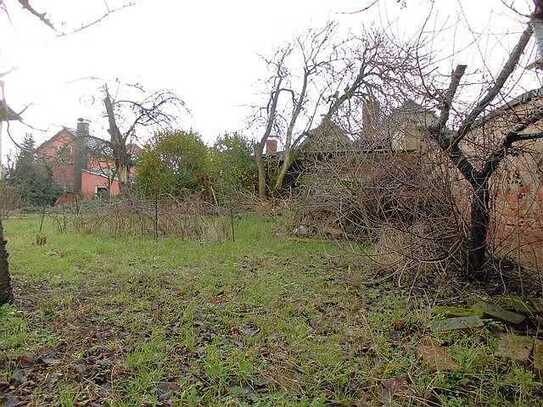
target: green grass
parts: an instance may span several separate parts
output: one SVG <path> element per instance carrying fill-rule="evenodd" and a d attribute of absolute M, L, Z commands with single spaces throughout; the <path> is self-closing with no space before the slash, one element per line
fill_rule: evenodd
<path fill-rule="evenodd" d="M 493 354 L 497 341 L 484 329 L 475 332 L 434 336 L 430 333 L 431 311 L 423 301 L 407 303 L 406 294 L 390 285 L 369 288 L 361 284 L 367 273 L 359 254 L 324 241 L 294 240 L 276 234 L 274 221 L 248 216 L 236 221 L 237 242 L 208 243 L 174 240 L 129 239 L 117 240 L 108 237 L 58 233 L 51 222 L 46 223 L 47 246 L 33 245 L 39 221 L 31 217 L 9 220 L 6 227 L 17 298 L 16 306 L 0 307 L 0 382 L 12 382 L 20 369 L 17 361 L 21 355 L 50 356 L 56 363 L 36 363 L 27 370 L 34 384 L 22 383 L 12 390 L 14 396 L 35 404 L 71 406 L 90 401 L 112 406 L 157 405 L 169 399 L 175 405 L 258 405 L 267 406 L 382 405 L 384 379 L 401 378 L 407 385 L 393 397 L 396 405 L 427 403 L 437 405 L 533 405 L 542 392 L 540 378 L 527 367 L 497 359 Z M 453 373 L 433 372 L 423 366 L 415 351 L 417 344 L 426 339 L 445 344 L 462 370 Z"/>

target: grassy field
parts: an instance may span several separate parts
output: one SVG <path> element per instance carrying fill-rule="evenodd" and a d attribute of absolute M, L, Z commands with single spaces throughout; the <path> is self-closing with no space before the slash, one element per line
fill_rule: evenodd
<path fill-rule="evenodd" d="M 332 243 L 307 240 L 292 240 L 275 233 L 275 224 L 271 220 L 249 217 L 237 220 L 237 241 L 218 243 L 140 239 L 115 240 L 107 237 L 58 233 L 52 224 L 46 223 L 47 245 L 33 245 L 39 221 L 35 218 L 12 219 L 6 223 L 17 302 L 14 306 L 0 308 L 0 392 L 8 403 L 27 402 L 33 405 L 109 405 L 113 406 L 172 405 L 260 405 L 265 406 L 384 405 L 538 405 L 542 392 L 541 380 L 529 367 L 493 356 L 496 348 L 495 325 L 463 333 L 432 334 L 429 328 L 432 318 L 431 296 L 408 302 L 406 293 L 388 284 L 371 285 L 360 254 Z M 416 349 L 421 343 L 446 345 L 456 368 L 437 371 L 420 360 Z"/>

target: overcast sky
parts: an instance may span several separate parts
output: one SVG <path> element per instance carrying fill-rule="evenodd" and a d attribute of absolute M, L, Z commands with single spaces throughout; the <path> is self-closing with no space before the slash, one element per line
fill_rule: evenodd
<path fill-rule="evenodd" d="M 193 1 L 171 0 L 137 0 L 136 6 L 115 14 L 102 23 L 77 34 L 59 38 L 32 17 L 22 12 L 14 0 L 5 0 L 11 7 L 10 19 L 0 16 L 0 71 L 16 66 L 17 70 L 6 78 L 7 101 L 16 111 L 30 102 L 32 106 L 24 115 L 25 121 L 47 132 L 32 131 L 38 142 L 52 136 L 61 126 L 74 126 L 78 116 L 90 119 L 96 135 L 105 137 L 103 125 L 100 121 L 101 104 L 91 102 L 96 86 L 89 82 L 75 81 L 84 77 L 120 78 L 130 82 L 137 81 L 152 89 L 171 88 L 185 100 L 192 113 L 183 120 L 185 128 L 195 128 L 209 144 L 222 132 L 244 128 L 248 111 L 246 106 L 258 100 L 256 83 L 263 73 L 263 66 L 257 55 L 269 53 L 277 46 L 312 25 L 321 25 L 328 19 L 338 20 L 343 31 L 359 29 L 364 24 L 384 25 L 393 22 L 393 30 L 404 35 L 412 35 L 425 18 L 428 0 L 411 0 L 408 8 L 401 11 L 394 0 L 383 0 L 383 5 L 366 13 L 350 15 L 343 13 L 359 9 L 367 0 L 203 0 Z M 444 70 L 458 62 L 480 65 L 480 53 L 486 53 L 490 68 L 500 63 L 517 37 L 513 34 L 522 30 L 522 18 L 506 10 L 499 0 L 462 0 L 463 10 L 455 0 L 439 0 L 439 22 L 449 26 L 461 19 L 456 47 L 473 39 L 474 32 L 494 33 L 480 37 L 474 51 L 458 55 L 444 63 Z M 54 18 L 75 22 L 88 20 L 101 12 L 102 0 L 34 0 L 35 8 L 42 9 L 49 6 Z M 433 46 L 444 55 L 452 49 L 450 42 L 443 39 Z M 28 129 L 16 124 L 12 133 L 20 140 Z M 4 153 L 14 150 L 11 144 L 3 135 Z M 528 0 L 518 0 L 520 6 Z M 534 75 L 534 87 L 538 83 Z"/>

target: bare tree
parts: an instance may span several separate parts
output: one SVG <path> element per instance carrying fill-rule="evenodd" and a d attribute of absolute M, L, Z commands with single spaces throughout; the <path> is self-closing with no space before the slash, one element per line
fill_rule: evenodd
<path fill-rule="evenodd" d="M 338 120 L 340 115 L 357 120 L 356 112 L 361 111 L 364 104 L 373 99 L 381 100 L 385 105 L 396 105 L 406 100 L 412 93 L 412 88 L 416 87 L 421 73 L 426 73 L 431 61 L 431 56 L 422 52 L 423 44 L 416 41 L 402 41 L 379 29 L 364 29 L 361 34 L 349 40 L 341 62 L 334 70 L 331 80 L 330 88 L 334 93 L 329 99 L 329 106 L 324 116 L 324 120 Z"/>
<path fill-rule="evenodd" d="M 268 140 L 277 126 L 279 103 L 281 94 L 287 90 L 283 86 L 289 74 L 287 67 L 287 60 L 293 50 L 290 44 L 278 50 L 271 59 L 264 59 L 271 71 L 270 77 L 264 82 L 269 88 L 266 106 L 257 108 L 255 121 L 263 123 L 263 132 L 255 149 L 255 157 L 258 173 L 258 190 L 259 198 L 266 199 L 267 193 L 266 171 L 263 154 Z"/>
<path fill-rule="evenodd" d="M 399 144 L 385 153 L 386 161 L 367 151 L 357 152 L 358 165 L 350 163 L 339 168 L 351 155 L 343 155 L 335 162 L 320 165 L 308 188 L 311 210 L 303 213 L 310 219 L 315 213 L 315 208 L 325 208 L 324 212 L 331 213 L 339 207 L 338 216 L 332 216 L 336 225 L 346 223 L 346 190 L 351 193 L 355 217 L 372 210 L 358 210 L 361 202 L 370 206 L 375 203 L 378 208 L 368 215 L 370 219 L 355 219 L 366 230 L 387 227 L 396 233 L 400 230 L 410 237 L 415 250 L 424 249 L 424 244 L 439 246 L 438 241 L 447 241 L 449 236 L 456 236 L 436 252 L 429 250 L 417 259 L 420 265 L 446 263 L 456 270 L 465 270 L 468 277 L 481 280 L 488 276 L 484 271 L 489 258 L 490 242 L 496 243 L 494 231 L 506 227 L 498 223 L 505 223 L 495 210 L 502 187 L 500 183 L 516 159 L 533 160 L 528 164 L 535 168 L 533 178 L 541 181 L 541 153 L 534 151 L 543 136 L 540 128 L 543 118 L 540 89 L 530 93 L 532 100 L 523 100 L 521 113 L 504 103 L 511 93 L 518 93 L 519 82 L 525 74 L 523 57 L 533 33 L 531 25 L 522 34 L 499 71 L 495 73 L 488 69 L 476 71 L 467 78 L 467 67 L 459 64 L 444 86 L 436 64 L 424 57 L 419 75 L 417 65 L 424 45 L 416 44 L 408 51 L 404 45 L 399 48 L 406 57 L 380 61 L 384 51 L 360 46 L 360 54 L 379 62 L 363 66 L 352 61 L 350 70 L 337 68 L 338 75 L 352 73 L 348 79 L 333 81 L 341 84 L 331 99 L 328 113 L 323 117 L 339 122 L 353 116 L 352 101 L 363 103 L 373 96 L 392 102 L 420 93 L 429 104 L 425 107 L 415 103 L 412 113 L 399 115 L 389 114 L 384 119 L 392 121 L 395 136 L 409 138 L 410 145 L 424 131 L 431 141 L 411 150 Z M 382 166 L 391 171 L 376 185 L 359 179 L 359 184 L 348 182 L 343 185 L 341 180 L 352 179 L 351 172 L 361 168 L 356 175 L 372 174 Z M 405 171 L 393 157 L 420 160 L 410 171 Z M 423 211 L 405 196 L 414 198 L 438 213 Z M 494 112 L 509 117 L 489 128 Z M 409 263 L 415 262 L 414 252 L 404 253 L 404 259 L 410 254 Z M 386 190 L 385 205 L 377 192 Z M 377 68 L 372 75 L 365 75 L 373 67 Z M 349 190 L 360 188 L 360 196 Z M 319 217 L 313 225 L 323 226 Z M 408 70 L 400 76 L 401 66 Z M 414 226 L 421 226 L 420 231 L 414 232 Z M 426 175 L 417 181 L 415 175 Z M 455 213 L 455 223 L 449 215 Z M 537 21 L 539 13 L 531 17 Z M 480 87 L 479 97 L 475 92 Z M 386 42 L 392 40 L 385 35 Z M 371 239 L 376 237 L 372 230 Z"/>
<path fill-rule="evenodd" d="M 399 41 L 379 30 L 365 30 L 359 35 L 335 42 L 336 23 L 329 23 L 319 30 L 310 30 L 276 54 L 275 58 L 266 61 L 273 72 L 269 95 L 265 111 L 266 130 L 260 142 L 256 157 L 260 167 L 259 191 L 266 191 L 265 177 L 266 173 L 261 157 L 267 140 L 273 130 L 277 136 L 284 136 L 284 150 L 281 156 L 280 166 L 273 190 L 281 190 L 286 175 L 298 150 L 309 135 L 316 117 L 321 115 L 319 127 L 325 131 L 332 123 L 340 124 L 352 138 L 359 138 L 362 132 L 361 117 L 365 104 L 372 104 L 377 98 L 385 105 L 394 105 L 402 102 L 411 91 L 410 87 L 427 67 L 429 58 L 422 53 L 417 42 Z M 302 65 L 299 79 L 292 74 L 297 70 L 291 60 Z M 288 94 L 289 98 L 279 98 L 281 93 Z M 292 85 L 298 79 L 298 85 Z"/>
<path fill-rule="evenodd" d="M 324 99 L 324 93 L 326 89 L 319 81 L 319 76 L 334 59 L 333 45 L 332 41 L 337 27 L 337 23 L 329 22 L 322 28 L 318 30 L 310 29 L 304 34 L 295 39 L 293 48 L 302 64 L 302 73 L 298 90 L 290 88 L 284 90 L 291 94 L 291 111 L 286 131 L 281 166 L 275 182 L 274 191 L 282 189 L 285 177 L 292 163 L 295 149 L 313 124 L 315 116 Z M 306 121 L 296 138 L 295 133 L 300 126 L 299 122 L 304 112 Z M 315 88 L 316 94 L 311 101 L 311 87 Z"/>
<path fill-rule="evenodd" d="M 452 113 L 456 113 L 457 95 L 467 69 L 467 65 L 458 65 L 452 73 L 448 89 L 439 96 L 440 106 L 439 120 L 428 128 L 430 137 L 446 155 L 450 161 L 471 187 L 471 209 L 467 269 L 469 278 L 482 280 L 486 277 L 483 268 L 487 260 L 489 222 L 491 218 L 490 193 L 491 178 L 507 157 L 519 153 L 515 146 L 520 142 L 543 138 L 543 133 L 523 133 L 526 129 L 543 119 L 543 110 L 537 109 L 524 116 L 516 118 L 514 125 L 499 137 L 500 141 L 490 151 L 487 146 L 479 156 L 469 151 L 467 144 L 474 136 L 472 131 L 477 121 L 492 104 L 505 90 L 505 86 L 519 67 L 519 63 L 532 35 L 532 27 L 528 26 L 519 39 L 499 73 L 479 99 L 472 106 L 469 110 L 460 114 L 463 118 L 456 130 L 450 130 L 447 126 Z"/>
<path fill-rule="evenodd" d="M 134 164 L 129 150 L 130 144 L 138 142 L 138 131 L 145 129 L 151 132 L 169 129 L 176 123 L 181 109 L 186 107 L 184 102 L 176 95 L 172 91 L 164 89 L 152 92 L 146 91 L 140 84 L 124 84 L 117 80 L 113 94 L 110 87 L 106 84 L 101 87 L 105 114 L 108 124 L 109 140 L 98 139 L 110 153 L 114 166 L 113 170 L 119 182 L 122 192 L 126 192 L 128 186 L 131 169 Z M 102 149 L 102 153 L 106 150 Z"/>

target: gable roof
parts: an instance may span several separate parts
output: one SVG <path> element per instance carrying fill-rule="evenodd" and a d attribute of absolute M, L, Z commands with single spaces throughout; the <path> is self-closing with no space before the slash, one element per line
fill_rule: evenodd
<path fill-rule="evenodd" d="M 71 129 L 64 127 L 63 128 L 50 138 L 40 144 L 36 149 L 37 153 L 38 152 L 52 142 L 63 135 L 67 135 L 71 137 L 73 140 L 75 137 L 75 131 Z"/>
<path fill-rule="evenodd" d="M 516 97 L 491 111 L 490 112 L 473 123 L 470 130 L 474 130 L 481 127 L 490 121 L 503 115 L 509 113 L 516 107 L 523 105 L 527 105 L 540 99 L 543 99 L 543 87 L 534 89 L 524 93 Z"/>
<path fill-rule="evenodd" d="M 93 136 L 86 137 L 86 146 L 89 151 L 95 154 L 112 154 L 111 148 L 107 141 Z M 42 149 L 58 138 L 66 135 L 70 137 L 72 143 L 77 136 L 77 130 L 66 127 L 64 127 L 50 138 L 39 145 L 36 149 L 38 153 Z M 140 146 L 134 143 L 129 143 L 127 146 L 127 151 L 130 156 L 135 157 L 139 156 L 142 150 Z"/>
<path fill-rule="evenodd" d="M 320 124 L 320 125 L 307 132 L 307 135 L 304 141 L 299 146 L 300 150 L 304 152 L 330 152 L 344 150 L 352 145 L 352 141 L 340 127 L 332 121 L 325 118 Z"/>

